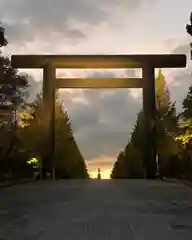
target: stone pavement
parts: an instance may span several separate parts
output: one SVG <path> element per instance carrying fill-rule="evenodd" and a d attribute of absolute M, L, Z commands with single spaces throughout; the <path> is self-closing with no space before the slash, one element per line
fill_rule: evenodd
<path fill-rule="evenodd" d="M 53 240 L 61 239 L 70 240 L 109 240 L 123 240 L 127 239 L 132 240 L 148 240 L 152 239 L 159 240 L 192 240 L 192 188 L 176 183 L 167 183 L 162 181 L 138 180 L 105 180 L 101 181 L 95 180 L 62 180 L 55 182 L 40 182 L 0 189 L 0 240 L 4 239 L 9 240 Z"/>

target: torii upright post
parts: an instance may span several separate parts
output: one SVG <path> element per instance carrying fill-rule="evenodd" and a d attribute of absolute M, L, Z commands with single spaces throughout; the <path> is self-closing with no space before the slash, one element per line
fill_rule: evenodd
<path fill-rule="evenodd" d="M 156 108 L 155 87 L 155 70 L 153 66 L 150 63 L 146 62 L 143 67 L 143 73 L 142 71 L 143 79 L 143 106 L 144 128 L 144 141 L 143 148 L 144 146 L 143 153 L 143 157 L 145 168 L 147 174 L 147 178 L 155 178 L 156 176 L 157 171 L 156 156 Z"/>
<path fill-rule="evenodd" d="M 55 178 L 55 122 L 55 88 L 56 70 L 54 65 L 49 63 L 49 64 L 44 65 L 43 70 L 43 97 L 44 113 L 43 111 L 45 122 L 44 120 L 45 128 L 45 133 L 47 136 L 46 140 L 47 142 L 47 148 L 46 161 L 48 160 L 49 164 L 51 164 L 52 174 L 53 181 Z"/>

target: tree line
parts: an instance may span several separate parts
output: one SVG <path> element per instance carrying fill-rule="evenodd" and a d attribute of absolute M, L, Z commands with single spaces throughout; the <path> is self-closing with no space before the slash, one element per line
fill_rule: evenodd
<path fill-rule="evenodd" d="M 42 177 L 46 177 L 46 173 L 51 173 L 51 164 L 47 157 L 48 150 L 45 145 L 46 137 L 46 133 L 45 124 L 43 116 L 44 115 L 42 105 L 42 94 L 38 94 L 32 103 L 28 103 L 25 101 L 25 97 L 28 92 L 29 85 L 27 76 L 22 76 L 18 74 L 18 70 L 12 67 L 9 58 L 3 55 L 2 50 L 0 53 L 0 121 L 0 179 L 5 180 L 9 178 L 25 178 L 32 177 L 34 172 L 41 171 Z M 56 178 L 89 178 L 87 168 L 83 157 L 77 144 L 73 133 L 71 121 L 64 107 L 64 103 L 59 99 L 56 92 L 55 113 L 55 139 L 56 149 L 55 153 L 56 165 Z M 0 27 L 0 48 L 6 47 L 8 42 L 5 36 L 5 31 L 3 27 Z M 14 118 L 14 112 L 19 116 L 19 121 Z"/>
<path fill-rule="evenodd" d="M 165 78 L 161 70 L 160 69 L 155 81 L 156 89 L 156 124 L 157 136 L 156 140 L 157 156 L 157 163 L 158 167 L 157 172 L 160 178 L 166 177 L 183 178 L 192 180 L 192 151 L 191 153 L 192 141 L 192 85 L 190 86 L 189 91 L 186 97 L 183 101 L 183 112 L 177 114 L 175 103 L 170 100 L 170 95 Z M 137 114 L 137 119 L 130 137 L 130 139 L 124 148 L 118 155 L 111 174 L 111 178 L 145 178 L 145 169 L 143 163 L 143 151 L 144 141 L 146 141 L 144 134 L 144 121 L 143 112 L 142 110 Z"/>
<path fill-rule="evenodd" d="M 192 84 L 189 88 L 189 91 L 182 104 L 184 110 L 178 114 L 176 112 L 175 102 L 170 101 L 170 95 L 168 87 L 167 88 L 165 77 L 160 69 L 155 81 L 156 101 L 156 146 L 157 154 L 156 158 L 157 162 L 157 175 L 161 178 L 166 177 L 187 179 L 192 181 Z M 111 178 L 145 178 L 145 172 L 143 154 L 144 141 L 146 141 L 144 134 L 144 126 L 143 109 L 137 114 L 137 119 L 129 140 L 123 150 L 121 150 L 113 167 L 111 174 Z M 192 36 L 192 14 L 191 12 L 190 23 L 186 25 L 186 32 Z"/>

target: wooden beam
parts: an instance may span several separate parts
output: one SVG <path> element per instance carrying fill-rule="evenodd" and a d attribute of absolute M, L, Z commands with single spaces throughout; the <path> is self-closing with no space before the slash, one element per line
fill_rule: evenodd
<path fill-rule="evenodd" d="M 56 88 L 99 88 L 97 89 L 105 88 L 109 88 L 107 89 L 114 88 L 142 88 L 143 86 L 143 82 L 142 78 L 57 78 L 56 81 L 56 85 L 55 83 Z"/>
<path fill-rule="evenodd" d="M 11 60 L 13 68 L 43 68 L 43 66 L 49 63 L 53 64 L 57 68 L 94 68 L 92 69 L 99 68 L 142 68 L 143 64 L 148 63 L 152 66 L 156 68 L 165 68 L 186 67 L 186 55 L 175 55 L 165 54 L 161 55 L 159 54 L 157 55 L 12 55 Z"/>
<path fill-rule="evenodd" d="M 45 142 L 47 141 L 47 143 L 45 146 L 47 149 L 47 154 L 46 158 L 49 159 L 49 164 L 52 166 L 48 166 L 52 169 L 52 175 L 53 181 L 55 178 L 55 82 L 56 70 L 54 66 L 50 64 L 48 64 L 44 66 L 43 77 L 43 98 L 44 116 L 44 120 L 43 125 L 44 123 L 44 129 L 46 130 L 46 134 L 47 136 Z"/>
<path fill-rule="evenodd" d="M 145 136 L 143 144 L 144 162 L 146 170 L 146 177 L 149 178 L 155 178 L 156 176 L 157 167 L 156 160 L 156 142 L 157 138 L 156 131 L 156 107 L 155 86 L 155 69 L 148 64 L 145 65 L 143 69 L 143 76 L 142 74 L 143 80 L 143 102 L 144 124 L 144 130 Z"/>

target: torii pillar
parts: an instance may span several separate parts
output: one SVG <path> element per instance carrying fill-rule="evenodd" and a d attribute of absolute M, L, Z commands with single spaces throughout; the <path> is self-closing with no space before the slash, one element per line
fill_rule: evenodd
<path fill-rule="evenodd" d="M 156 158 L 156 104 L 155 83 L 155 70 L 153 66 L 149 63 L 145 63 L 143 67 L 143 71 L 142 75 L 143 79 L 143 105 L 144 127 L 144 134 L 145 138 L 143 142 L 143 159 L 147 178 L 155 178 L 156 176 L 157 167 Z"/>
<path fill-rule="evenodd" d="M 47 158 L 50 165 L 50 169 L 52 170 L 52 178 L 55 179 L 55 87 L 56 73 L 56 69 L 54 65 L 50 63 L 49 64 L 45 64 L 43 67 L 43 100 L 44 116 L 45 122 L 44 120 L 45 128 L 46 132 L 45 133 L 47 137 L 45 139 L 46 142 L 45 147 L 47 148 L 47 152 L 46 157 Z"/>

